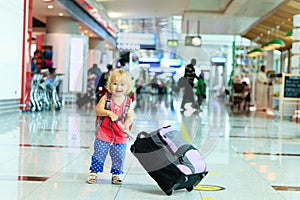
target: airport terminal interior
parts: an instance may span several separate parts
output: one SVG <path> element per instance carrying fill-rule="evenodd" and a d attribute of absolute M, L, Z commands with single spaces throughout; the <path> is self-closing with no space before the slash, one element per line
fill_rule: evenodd
<path fill-rule="evenodd" d="M 266 114 L 258 112 L 240 113 L 232 113 L 225 103 L 225 99 L 208 98 L 203 104 L 203 111 L 199 113 L 182 113 L 179 109 L 180 99 L 172 96 L 144 94 L 137 98 L 136 104 L 134 125 L 131 133 L 135 138 L 140 131 L 151 132 L 162 126 L 170 125 L 183 133 L 187 133 L 187 139 L 202 152 L 209 174 L 190 192 L 184 189 L 174 191 L 171 196 L 167 196 L 145 170 L 129 150 L 134 141 L 128 140 L 122 186 L 112 185 L 110 181 L 111 176 L 109 172 L 111 167 L 109 155 L 105 166 L 104 173 L 98 174 L 98 184 L 87 184 L 89 168 L 95 134 L 95 115 L 93 109 L 78 109 L 76 104 L 65 106 L 59 111 L 54 111 L 27 113 L 15 113 L 1 116 L 1 199 L 22 199 L 26 200 L 43 199 L 167 199 L 192 199 L 213 200 L 234 199 L 247 200 L 258 199 L 281 200 L 285 199 L 292 200 L 299 199 L 299 137 L 300 128 L 299 123 L 266 116 Z"/>
<path fill-rule="evenodd" d="M 1 19 L 14 34 L 7 33 L 2 41 L 3 46 L 11 45 L 0 56 L 0 67 L 5 73 L 0 73 L 0 150 L 0 199 L 15 200 L 84 200 L 88 199 L 111 200 L 183 199 L 220 200 L 300 200 L 300 47 L 300 0 L 125 0 L 17 0 L 2 2 Z M 106 157 L 103 173 L 98 173 L 95 182 L 91 182 L 90 169 L 97 129 L 95 108 L 106 87 L 104 79 L 110 76 L 111 72 L 119 68 L 124 69 L 131 75 L 132 86 L 130 91 L 134 116 L 134 121 L 127 140 L 123 174 L 119 175 L 123 184 L 113 184 L 111 171 L 112 163 L 110 155 Z M 157 137 L 169 153 L 166 162 L 176 168 L 176 173 L 183 174 L 182 183 L 188 184 L 192 173 L 184 170 L 200 170 L 194 163 L 202 166 L 201 171 L 205 175 L 191 186 L 165 192 L 159 183 L 150 176 L 152 171 L 146 169 L 138 158 L 139 154 L 133 151 L 142 132 L 150 133 L 170 125 L 182 139 L 176 142 L 187 144 L 183 149 L 162 141 L 164 137 L 174 141 L 171 135 Z M 191 145 L 202 155 L 192 160 L 188 159 Z M 171 178 L 175 172 L 160 175 L 159 179 Z M 151 153 L 144 156 L 157 160 L 165 156 L 150 157 Z M 194 73 L 189 71 L 188 67 L 194 68 Z"/>

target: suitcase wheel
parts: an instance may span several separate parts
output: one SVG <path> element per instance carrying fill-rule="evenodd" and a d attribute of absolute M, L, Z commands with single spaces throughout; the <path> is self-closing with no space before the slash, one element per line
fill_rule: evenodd
<path fill-rule="evenodd" d="M 173 191 L 174 190 L 169 190 L 171 191 L 167 191 L 165 192 L 168 196 L 172 195 Z"/>
<path fill-rule="evenodd" d="M 190 179 L 186 176 L 185 176 L 183 181 L 186 182 Z"/>
<path fill-rule="evenodd" d="M 189 192 L 190 192 L 195 188 L 193 187 L 188 187 L 185 189 Z"/>
<path fill-rule="evenodd" d="M 135 147 L 133 145 L 130 147 L 130 151 L 133 153 L 135 153 Z"/>

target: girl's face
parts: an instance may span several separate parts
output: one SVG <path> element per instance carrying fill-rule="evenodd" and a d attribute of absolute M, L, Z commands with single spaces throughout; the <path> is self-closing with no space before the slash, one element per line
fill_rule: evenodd
<path fill-rule="evenodd" d="M 127 78 L 123 77 L 119 80 L 115 80 L 112 82 L 111 83 L 111 91 L 112 95 L 117 96 L 122 96 L 126 94 L 129 88 L 128 87 L 128 83 L 127 85 L 126 79 Z"/>

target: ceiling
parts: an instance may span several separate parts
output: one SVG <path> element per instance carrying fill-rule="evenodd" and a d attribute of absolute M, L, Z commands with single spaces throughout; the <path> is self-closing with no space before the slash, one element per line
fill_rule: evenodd
<path fill-rule="evenodd" d="M 161 28 L 167 28 L 190 34 L 216 34 L 239 35 L 261 44 L 277 37 L 285 41 L 289 46 L 292 41 L 285 39 L 285 34 L 293 29 L 293 16 L 300 13 L 300 0 L 205 0 L 121 0 L 85 0 L 88 1 L 95 1 L 103 6 L 108 14 L 116 23 L 122 31 L 140 31 L 147 27 L 152 27 L 156 32 Z M 45 3 L 40 0 L 33 0 L 33 16 L 38 19 L 46 23 L 46 16 L 57 16 L 59 11 L 65 14 L 63 16 L 69 16 L 59 4 L 55 0 L 50 4 L 54 4 L 54 9 L 50 10 L 46 8 L 49 3 Z M 87 29 L 89 34 L 93 34 L 91 30 L 82 23 L 79 22 L 82 29 Z M 268 38 L 267 36 L 268 29 L 270 33 Z M 276 29 L 279 24 L 280 28 Z"/>
<path fill-rule="evenodd" d="M 188 28 L 190 33 L 198 33 L 198 21 L 200 21 L 200 33 L 205 34 L 231 34 L 229 35 L 241 34 L 260 18 L 266 15 L 284 0 L 205 0 L 171 0 L 124 0 L 120 1 L 116 0 L 98 0 L 106 9 L 110 17 L 122 19 L 147 19 L 164 18 L 176 15 L 178 16 L 182 16 L 182 33 L 186 33 Z M 189 26 L 187 26 L 187 22 L 189 22 Z"/>
<path fill-rule="evenodd" d="M 300 0 L 289 0 L 282 3 L 275 9 L 271 12 L 259 20 L 254 24 L 246 31 L 241 35 L 260 44 L 263 44 L 273 39 L 277 39 L 278 38 L 286 42 L 286 48 L 291 48 L 292 40 L 286 37 L 286 35 L 288 32 L 293 30 L 293 16 L 299 14 L 300 14 Z"/>
<path fill-rule="evenodd" d="M 34 18 L 45 24 L 47 23 L 47 17 L 55 16 L 59 16 L 60 12 L 63 16 L 70 17 L 72 17 L 71 16 L 58 1 L 54 0 L 55 1 L 45 2 L 42 0 L 33 0 L 33 10 L 32 14 Z M 79 22 L 79 29 L 78 31 L 90 37 L 99 38 L 99 36 L 95 33 L 90 28 L 80 21 Z M 45 27 L 43 25 L 39 26 L 33 27 L 33 35 L 36 34 L 45 33 Z M 47 7 L 50 5 L 54 6 L 50 9 Z"/>

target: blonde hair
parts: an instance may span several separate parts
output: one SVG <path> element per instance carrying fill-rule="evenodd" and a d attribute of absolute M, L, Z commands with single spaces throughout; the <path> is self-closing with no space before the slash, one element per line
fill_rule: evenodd
<path fill-rule="evenodd" d="M 132 82 L 131 80 L 131 76 L 126 70 L 122 69 L 117 69 L 113 71 L 108 80 L 107 84 L 107 88 L 110 93 L 111 91 L 112 83 L 115 82 L 117 82 L 124 78 L 126 85 L 127 83 L 128 88 L 126 92 L 127 93 L 129 93 L 131 90 L 131 86 Z"/>

